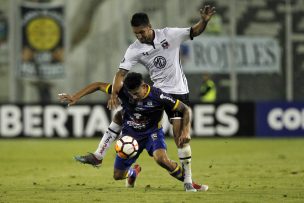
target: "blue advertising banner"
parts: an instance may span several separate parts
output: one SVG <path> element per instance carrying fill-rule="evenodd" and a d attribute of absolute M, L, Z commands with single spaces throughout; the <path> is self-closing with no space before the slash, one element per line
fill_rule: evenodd
<path fill-rule="evenodd" d="M 279 137 L 286 136 L 284 137 L 292 136 L 297 137 L 304 136 L 304 102 L 300 103 L 294 102 L 290 103 L 286 102 L 260 102 L 256 104 L 256 135 L 262 137 Z"/>

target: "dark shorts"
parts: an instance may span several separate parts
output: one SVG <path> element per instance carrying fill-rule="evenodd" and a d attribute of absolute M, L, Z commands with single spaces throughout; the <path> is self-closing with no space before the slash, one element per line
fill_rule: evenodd
<path fill-rule="evenodd" d="M 152 156 L 153 156 L 153 152 L 158 149 L 166 149 L 167 147 L 165 141 L 165 136 L 162 128 L 158 130 L 158 131 L 151 134 L 144 139 L 138 141 L 139 149 L 137 155 L 129 159 L 123 159 L 116 155 L 114 166 L 114 168 L 121 170 L 128 170 L 132 164 L 136 162 L 137 159 L 140 155 L 144 149 L 146 149 L 149 155 Z"/>
<path fill-rule="evenodd" d="M 168 94 L 170 95 L 174 98 L 179 100 L 183 102 L 184 104 L 188 105 L 190 104 L 189 99 L 189 94 Z M 182 113 L 180 112 L 172 112 L 172 109 L 165 108 L 165 111 L 168 116 L 169 120 L 171 120 L 173 118 L 178 117 L 182 117 Z"/>

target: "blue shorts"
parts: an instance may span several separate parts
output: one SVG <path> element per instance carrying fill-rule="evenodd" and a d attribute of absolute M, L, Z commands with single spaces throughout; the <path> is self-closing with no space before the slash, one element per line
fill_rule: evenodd
<path fill-rule="evenodd" d="M 116 155 L 114 166 L 114 168 L 121 170 L 125 170 L 129 169 L 132 164 L 136 162 L 137 159 L 144 149 L 146 149 L 149 155 L 152 156 L 153 156 L 153 152 L 158 149 L 166 149 L 167 147 L 165 141 L 165 137 L 162 128 L 157 131 L 151 134 L 146 136 L 146 138 L 139 141 L 138 140 L 139 148 L 138 153 L 133 157 L 129 159 L 123 159 Z"/>

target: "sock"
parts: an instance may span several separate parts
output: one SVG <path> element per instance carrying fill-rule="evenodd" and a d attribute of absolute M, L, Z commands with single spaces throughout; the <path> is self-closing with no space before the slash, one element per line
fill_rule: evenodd
<path fill-rule="evenodd" d="M 168 171 L 170 175 L 179 180 L 183 182 L 184 180 L 183 172 L 181 167 L 177 164 L 176 168 L 172 171 Z"/>
<path fill-rule="evenodd" d="M 128 176 L 125 178 L 131 177 L 129 178 L 134 178 L 138 175 L 137 174 L 134 168 L 129 168 L 127 175 Z"/>
<path fill-rule="evenodd" d="M 99 144 L 97 149 L 94 153 L 95 157 L 100 160 L 103 159 L 110 146 L 112 143 L 117 137 L 120 133 L 121 129 L 121 126 L 112 121 L 108 128 L 108 129 L 104 134 Z"/>
<path fill-rule="evenodd" d="M 184 171 L 184 183 L 192 183 L 192 179 L 191 164 L 191 148 L 189 144 L 185 144 L 182 148 L 178 148 L 178 155 L 182 166 Z"/>

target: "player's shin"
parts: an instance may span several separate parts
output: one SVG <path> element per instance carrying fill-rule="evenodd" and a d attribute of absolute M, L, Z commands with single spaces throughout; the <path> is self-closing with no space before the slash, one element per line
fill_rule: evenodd
<path fill-rule="evenodd" d="M 95 157 L 100 160 L 103 159 L 112 142 L 116 139 L 119 134 L 121 130 L 121 126 L 115 123 L 116 122 L 111 122 L 111 123 L 108 129 L 104 134 L 99 144 L 97 149 L 94 153 Z"/>
<path fill-rule="evenodd" d="M 176 168 L 173 170 L 172 171 L 168 171 L 170 175 L 179 180 L 183 182 L 184 180 L 183 171 L 182 167 L 180 167 L 176 162 Z"/>
<path fill-rule="evenodd" d="M 184 144 L 182 148 L 178 148 L 178 155 L 184 171 L 184 182 L 187 183 L 192 183 L 192 179 L 191 164 L 191 149 L 190 144 Z"/>

